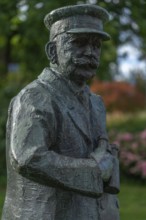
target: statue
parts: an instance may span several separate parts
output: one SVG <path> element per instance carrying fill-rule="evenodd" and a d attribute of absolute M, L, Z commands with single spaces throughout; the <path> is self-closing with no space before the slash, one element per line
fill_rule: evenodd
<path fill-rule="evenodd" d="M 2 220 L 113 220 L 119 220 L 118 200 L 116 195 L 119 191 L 119 177 L 117 153 L 117 146 L 109 144 L 108 138 L 106 130 L 105 108 L 101 97 L 91 93 L 86 83 L 86 81 L 94 76 L 99 63 L 102 42 L 110 39 L 109 34 L 103 31 L 103 23 L 109 20 L 109 15 L 106 10 L 98 6 L 85 4 L 60 8 L 46 15 L 45 20 L 45 25 L 50 31 L 50 40 L 45 49 L 48 57 L 51 63 L 50 68 L 46 67 L 38 78 L 23 89 L 11 102 L 9 109 L 9 113 L 7 127 L 7 189 L 5 202 L 3 212 Z"/>

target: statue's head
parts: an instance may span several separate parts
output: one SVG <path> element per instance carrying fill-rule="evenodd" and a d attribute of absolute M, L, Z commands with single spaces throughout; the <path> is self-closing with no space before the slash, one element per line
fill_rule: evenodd
<path fill-rule="evenodd" d="M 97 68 L 99 64 L 101 48 L 102 41 L 110 40 L 109 34 L 103 31 L 103 23 L 109 20 L 109 15 L 107 11 L 99 6 L 91 5 L 83 4 L 85 5 L 78 5 L 65 7 L 57 9 L 46 15 L 44 21 L 46 26 L 50 31 L 50 40 L 46 46 L 46 51 L 47 55 L 50 60 L 51 64 L 50 65 L 70 79 L 74 80 L 75 82 L 80 83 L 94 76 Z"/>

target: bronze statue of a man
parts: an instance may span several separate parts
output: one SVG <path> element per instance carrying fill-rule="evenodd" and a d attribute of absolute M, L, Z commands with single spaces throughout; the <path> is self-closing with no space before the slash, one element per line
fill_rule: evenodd
<path fill-rule="evenodd" d="M 108 11 L 98 6 L 85 4 L 85 5 L 68 6 L 53 11 L 45 16 L 45 25 L 50 31 L 50 41 L 46 46 L 46 53 L 51 62 L 50 68 L 46 67 L 38 78 L 27 86 L 11 101 L 7 126 L 7 190 L 3 213 L 2 220 L 119 220 L 119 213 L 117 199 L 114 194 L 118 192 L 118 187 L 114 182 L 111 184 L 112 179 L 118 176 L 116 163 L 114 162 L 116 158 L 112 153 L 112 149 L 108 142 L 108 137 L 106 132 L 105 111 L 104 105 L 101 97 L 91 93 L 85 82 L 94 76 L 99 63 L 102 41 L 109 40 L 110 36 L 103 30 L 103 23 L 109 19 Z"/>

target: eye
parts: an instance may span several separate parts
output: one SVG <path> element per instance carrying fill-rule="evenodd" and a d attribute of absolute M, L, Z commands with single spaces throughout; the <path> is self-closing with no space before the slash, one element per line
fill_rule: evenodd
<path fill-rule="evenodd" d="M 74 39 L 73 42 L 73 43 L 79 47 L 82 47 L 86 45 L 87 43 L 87 39 L 83 38 L 76 38 L 78 39 Z"/>
<path fill-rule="evenodd" d="M 97 39 L 95 41 L 94 39 L 93 45 L 94 43 L 94 47 L 100 49 L 102 45 L 101 40 Z"/>

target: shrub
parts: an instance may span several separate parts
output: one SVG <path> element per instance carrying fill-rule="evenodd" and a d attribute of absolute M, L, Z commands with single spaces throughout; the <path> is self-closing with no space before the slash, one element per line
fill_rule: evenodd
<path fill-rule="evenodd" d="M 138 177 L 142 179 L 146 179 L 146 130 L 141 131 L 143 132 L 139 132 L 135 134 L 129 133 L 130 132 L 125 133 L 121 133 L 117 134 L 118 133 L 114 131 L 110 131 L 109 134 L 111 140 L 115 140 L 114 143 L 118 144 L 120 147 L 120 162 L 122 170 L 125 174 L 127 174 L 131 175 L 135 177 Z"/>
<path fill-rule="evenodd" d="M 102 96 L 106 107 L 109 112 L 115 111 L 126 112 L 133 112 L 139 110 L 141 110 L 145 108 L 145 97 L 143 93 L 139 91 L 137 87 L 126 82 L 103 82 L 99 81 L 96 79 L 94 79 L 90 87 L 93 92 L 98 94 Z"/>

